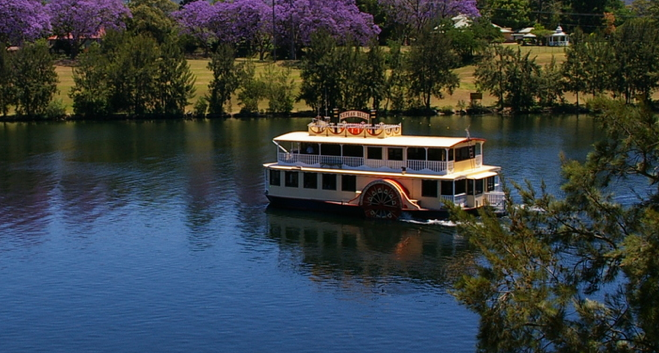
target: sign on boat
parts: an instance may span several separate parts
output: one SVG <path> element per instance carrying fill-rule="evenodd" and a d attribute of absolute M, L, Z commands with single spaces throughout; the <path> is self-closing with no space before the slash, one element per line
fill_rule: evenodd
<path fill-rule="evenodd" d="M 277 146 L 277 161 L 264 164 L 266 195 L 272 206 L 294 209 L 324 211 L 360 215 L 371 218 L 396 219 L 405 213 L 414 218 L 448 218 L 448 204 L 452 203 L 470 212 L 483 207 L 493 207 L 496 212 L 504 212 L 504 197 L 499 178 L 500 166 L 484 165 L 484 139 L 471 137 L 467 131 L 467 137 L 407 136 L 402 134 L 402 124 L 373 123 L 376 117 L 375 112 L 347 111 L 332 117 L 316 118 L 307 126 L 307 131 L 294 131 L 275 137 L 272 142 Z"/>

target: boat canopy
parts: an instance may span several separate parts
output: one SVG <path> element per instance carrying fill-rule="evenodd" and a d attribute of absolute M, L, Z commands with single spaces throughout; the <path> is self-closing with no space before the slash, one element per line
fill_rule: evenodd
<path fill-rule="evenodd" d="M 276 143 L 285 142 L 317 143 L 338 144 L 344 144 L 372 146 L 409 147 L 449 148 L 471 141 L 476 142 L 483 142 L 486 140 L 479 138 L 455 137 L 419 136 L 394 136 L 383 139 L 374 139 L 354 137 L 326 136 L 311 136 L 306 132 L 292 132 L 273 138 Z"/>

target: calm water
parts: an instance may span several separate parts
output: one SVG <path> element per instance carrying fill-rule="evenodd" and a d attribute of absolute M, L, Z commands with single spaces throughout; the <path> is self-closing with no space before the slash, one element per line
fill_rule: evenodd
<path fill-rule="evenodd" d="M 408 352 L 412 351 L 473 352 L 476 342 L 478 317 L 454 302 L 447 285 L 476 254 L 455 231 L 436 222 L 404 222 L 386 223 L 266 209 L 261 164 L 275 159 L 275 148 L 269 140 L 277 134 L 306 127 L 307 118 L 187 122 L 117 122 L 0 124 L 0 352 L 47 352 L 235 352 Z M 403 121 L 404 133 L 465 136 L 467 126 L 471 136 L 485 137 L 484 162 L 502 165 L 507 179 L 537 182 L 544 179 L 552 191 L 559 192 L 559 151 L 582 160 L 598 134 L 591 117 L 547 117 L 503 118 L 490 116 L 473 118 L 454 117 L 408 118 Z"/>

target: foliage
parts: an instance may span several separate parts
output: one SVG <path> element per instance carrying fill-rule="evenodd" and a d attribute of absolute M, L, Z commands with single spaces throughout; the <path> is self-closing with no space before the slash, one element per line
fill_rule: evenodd
<path fill-rule="evenodd" d="M 530 4 L 529 0 L 494 0 L 490 1 L 492 11 L 491 18 L 492 22 L 503 27 L 520 28 L 531 23 L 529 15 L 530 15 Z"/>
<path fill-rule="evenodd" d="M 91 117 L 106 116 L 111 113 L 111 108 L 109 102 L 109 85 L 107 68 L 109 64 L 109 59 L 101 51 L 100 45 L 96 44 L 91 46 L 87 52 L 78 57 L 78 64 L 73 70 L 74 85 L 69 94 L 73 101 L 73 109 L 75 114 Z"/>
<path fill-rule="evenodd" d="M 170 0 L 131 0 L 127 3 L 132 16 L 127 22 L 127 29 L 135 33 L 149 34 L 160 43 L 163 43 L 167 37 L 175 33 L 177 24 L 171 14 L 178 9 L 178 6 Z"/>
<path fill-rule="evenodd" d="M 659 211 L 659 192 L 656 186 L 659 181 L 659 146 L 656 142 L 659 126 L 657 117 L 645 107 L 633 108 L 619 102 L 601 101 L 596 104 L 604 112 L 596 119 L 607 134 L 605 140 L 597 144 L 584 163 L 564 160 L 563 167 L 565 199 L 558 199 L 546 192 L 543 185 L 539 194 L 530 186 L 516 186 L 520 199 L 519 205 L 514 203 L 508 190 L 507 218 L 502 220 L 484 211 L 480 219 L 461 213 L 453 219 L 460 224 L 460 232 L 482 251 L 484 261 L 478 264 L 456 284 L 454 293 L 458 300 L 480 315 L 479 351 L 518 352 L 656 352 L 659 348 L 659 301 L 656 296 L 659 280 Z M 621 206 L 608 191 L 610 187 L 626 180 L 635 184 L 637 201 Z M 654 186 L 644 189 L 638 183 L 643 177 Z"/>
<path fill-rule="evenodd" d="M 414 100 L 419 102 L 421 107 L 426 109 L 430 109 L 431 97 L 443 98 L 444 92 L 445 91 L 452 95 L 454 89 L 459 86 L 459 77 L 451 70 L 457 66 L 458 60 L 457 56 L 450 48 L 450 39 L 441 32 L 428 31 L 421 34 L 417 41 L 415 41 L 411 47 L 406 64 L 406 74 L 410 83 L 409 88 L 409 94 Z"/>
<path fill-rule="evenodd" d="M 541 72 L 540 68 L 530 56 L 530 51 L 523 55 L 519 48 L 515 51 L 508 47 L 496 46 L 489 49 L 486 56 L 477 66 L 474 74 L 476 78 L 476 84 L 479 89 L 489 91 L 498 98 L 498 103 L 501 108 L 509 107 L 516 111 L 526 111 L 535 105 L 535 97 L 539 89 Z"/>
<path fill-rule="evenodd" d="M 121 0 L 50 0 L 46 6 L 47 10 L 50 15 L 54 34 L 61 40 L 68 41 L 71 46 L 71 56 L 75 58 L 86 40 L 91 40 L 97 38 L 102 35 L 104 31 L 117 30 L 123 30 L 125 27 L 125 20 L 131 16 L 130 11 Z"/>
<path fill-rule="evenodd" d="M 405 74 L 405 67 L 406 57 L 405 53 L 401 50 L 401 46 L 400 42 L 389 41 L 388 45 L 390 50 L 386 58 L 388 67 L 390 72 L 386 80 L 385 89 L 385 94 L 387 102 L 385 106 L 387 110 L 400 111 L 404 110 L 406 106 L 406 93 L 409 86 L 409 83 Z"/>
<path fill-rule="evenodd" d="M 230 46 L 226 44 L 220 44 L 212 55 L 208 67 L 213 73 L 213 78 L 209 85 L 209 92 L 207 97 L 209 112 L 211 114 L 224 114 L 225 110 L 225 104 L 230 103 L 231 95 L 240 87 L 244 74 L 244 64 L 235 64 L 234 49 Z"/>
<path fill-rule="evenodd" d="M 26 41 L 30 41 L 38 38 L 42 36 L 50 30 L 50 19 L 46 12 L 44 7 L 40 1 L 36 0 L 0 0 L 0 47 L 12 45 L 19 45 Z"/>
<path fill-rule="evenodd" d="M 241 89 L 238 95 L 239 104 L 242 104 L 241 113 L 249 113 L 247 114 L 258 113 L 259 101 L 265 97 L 266 82 L 255 77 L 255 68 L 253 62 L 250 61 L 245 64 L 244 70 L 245 69 L 244 75 L 241 86 Z"/>
<path fill-rule="evenodd" d="M 242 43 L 257 50 L 261 59 L 273 40 L 280 46 L 289 46 L 291 50 L 289 58 L 295 58 L 299 47 L 310 44 L 312 34 L 318 31 L 325 31 L 341 42 L 358 41 L 364 45 L 379 33 L 379 29 L 374 23 L 371 15 L 360 11 L 353 0 L 312 1 L 302 0 L 280 1 L 275 4 L 274 11 L 271 3 L 260 0 L 237 0 L 230 2 L 217 2 L 212 5 L 206 2 L 191 2 L 174 14 L 184 30 L 197 36 L 202 42 L 217 41 L 234 44 Z M 275 23 L 273 27 L 273 14 Z"/>
<path fill-rule="evenodd" d="M 293 109 L 294 100 L 293 93 L 295 87 L 295 83 L 293 79 L 291 79 L 291 72 L 290 68 L 276 68 L 274 64 L 267 66 L 261 77 L 261 81 L 265 83 L 265 98 L 268 99 L 268 112 L 275 114 L 289 114 Z"/>
<path fill-rule="evenodd" d="M 622 95 L 629 104 L 638 94 L 648 98 L 659 85 L 659 38 L 659 29 L 648 20 L 630 20 L 618 29 L 611 38 L 611 46 L 615 64 L 609 74 L 610 89 L 614 94 Z"/>
<path fill-rule="evenodd" d="M 313 35 L 310 47 L 308 48 L 302 61 L 300 74 L 302 81 L 299 95 L 296 100 L 304 100 L 314 111 L 319 112 L 322 107 L 330 108 L 338 107 L 339 99 L 337 94 L 338 90 L 338 78 L 336 74 L 335 62 L 334 57 L 336 53 L 336 41 L 326 33 L 322 32 L 318 32 Z"/>
<path fill-rule="evenodd" d="M 57 90 L 58 77 L 55 71 L 54 61 L 49 52 L 47 44 L 43 41 L 39 41 L 25 45 L 18 51 L 9 57 L 9 84 L 11 88 L 11 100 L 15 108 L 18 115 L 34 116 L 41 115 L 45 112 L 48 106 Z"/>
<path fill-rule="evenodd" d="M 109 34 L 101 47 L 95 46 L 81 56 L 79 66 L 74 69 L 75 84 L 70 94 L 74 102 L 73 107 L 76 114 L 87 116 L 105 115 L 123 112 L 140 116 L 148 114 L 182 115 L 188 102 L 194 93 L 194 78 L 179 46 L 174 37 L 169 37 L 160 45 L 151 36 L 142 34 L 114 33 Z"/>
<path fill-rule="evenodd" d="M 443 19 L 448 19 L 461 14 L 471 18 L 475 18 L 481 16 L 474 0 L 379 0 L 380 6 L 387 15 L 388 19 L 399 26 L 401 32 L 399 38 L 407 38 L 421 32 L 426 28 L 435 26 Z"/>
<path fill-rule="evenodd" d="M 579 107 L 579 94 L 583 92 L 585 93 L 588 88 L 589 83 L 592 78 L 586 69 L 588 54 L 588 48 L 586 44 L 586 38 L 584 34 L 581 30 L 576 30 L 570 37 L 571 44 L 566 50 L 566 57 L 564 62 L 561 67 L 564 79 L 564 86 L 567 91 L 575 93 L 577 107 Z"/>
<path fill-rule="evenodd" d="M 4 116 L 6 116 L 9 110 L 9 106 L 12 102 L 10 81 L 9 78 L 11 73 L 9 65 L 9 58 L 7 52 L 1 44 L 0 46 L 0 112 Z"/>
<path fill-rule="evenodd" d="M 565 85 L 563 73 L 560 66 L 556 62 L 555 57 L 552 57 L 551 61 L 543 67 L 538 78 L 538 89 L 536 94 L 540 105 L 546 107 L 552 106 L 565 101 L 563 93 Z"/>

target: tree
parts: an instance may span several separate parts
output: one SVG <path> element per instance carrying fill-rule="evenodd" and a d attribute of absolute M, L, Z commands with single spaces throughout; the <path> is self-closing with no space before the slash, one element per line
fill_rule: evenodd
<path fill-rule="evenodd" d="M 530 58 L 530 51 L 523 55 L 519 48 L 515 51 L 508 47 L 496 46 L 489 50 L 484 59 L 478 63 L 474 74 L 476 79 L 475 83 L 479 90 L 486 90 L 498 98 L 498 104 L 501 108 L 510 107 L 515 111 L 525 111 L 531 108 L 535 103 L 536 92 L 539 90 L 540 66 L 535 63 L 535 58 Z"/>
<path fill-rule="evenodd" d="M 302 100 L 315 111 L 318 112 L 324 107 L 330 109 L 338 106 L 340 99 L 338 94 L 339 90 L 338 76 L 336 70 L 334 57 L 337 51 L 337 47 L 336 40 L 326 33 L 321 31 L 313 34 L 311 44 L 307 50 L 301 64 L 301 71 L 300 75 L 302 82 L 299 94 L 297 100 Z"/>
<path fill-rule="evenodd" d="M 406 73 L 410 82 L 408 94 L 419 101 L 421 106 L 428 110 L 431 108 L 431 97 L 443 98 L 444 92 L 445 91 L 452 95 L 454 89 L 459 86 L 459 77 L 451 70 L 458 65 L 458 57 L 450 48 L 450 39 L 442 33 L 432 31 L 428 31 L 421 34 L 411 47 L 407 60 L 406 66 Z"/>
<path fill-rule="evenodd" d="M 529 0 L 493 0 L 491 3 L 492 12 L 491 19 L 492 22 L 503 27 L 519 28 L 527 25 L 531 23 L 529 15 L 530 7 Z"/>
<path fill-rule="evenodd" d="M 47 44 L 43 41 L 24 45 L 21 49 L 11 56 L 9 62 L 9 72 L 11 72 L 9 79 L 9 84 L 11 87 L 11 96 L 13 103 L 16 107 L 16 111 L 17 115 L 35 116 L 43 114 L 46 110 L 57 90 L 58 77 L 55 71 L 54 61 L 49 52 Z"/>
<path fill-rule="evenodd" d="M 390 105 L 392 111 L 403 111 L 406 107 L 406 96 L 409 83 L 405 74 L 405 69 L 406 55 L 401 49 L 401 42 L 389 41 L 388 45 L 390 49 L 386 58 L 387 60 L 387 66 L 389 70 L 389 74 L 386 80 L 385 87 L 385 94 L 387 102 L 384 109 L 388 110 Z"/>
<path fill-rule="evenodd" d="M 207 98 L 209 105 L 209 114 L 225 114 L 225 104 L 230 103 L 231 95 L 240 87 L 242 79 L 244 75 L 244 65 L 240 64 L 235 64 L 234 50 L 229 44 L 220 44 L 212 55 L 211 60 L 208 65 L 208 69 L 213 72 L 213 78 L 209 84 L 209 92 Z"/>
<path fill-rule="evenodd" d="M 130 11 L 124 4 L 122 0 L 51 0 L 46 6 L 47 10 L 50 15 L 54 34 L 57 35 L 58 39 L 69 43 L 71 48 L 71 56 L 75 57 L 78 53 L 86 40 L 91 40 L 98 39 L 105 31 L 114 30 L 123 30 L 125 27 L 125 22 L 127 18 L 132 17 Z"/>
<path fill-rule="evenodd" d="M 70 94 L 74 102 L 74 113 L 86 116 L 126 113 L 141 116 L 152 114 L 169 115 L 181 115 L 194 93 L 194 78 L 175 37 L 169 36 L 160 45 L 151 35 L 110 32 L 102 44 L 92 46 L 89 51 L 81 55 L 78 66 L 74 70 L 74 85 Z"/>
<path fill-rule="evenodd" d="M 177 25 L 171 14 L 179 8 L 176 4 L 170 0 L 130 0 L 128 4 L 132 17 L 127 22 L 127 29 L 135 33 L 147 33 L 160 43 L 164 42 L 166 37 L 173 34 Z"/>
<path fill-rule="evenodd" d="M 566 50 L 566 57 L 561 67 L 565 81 L 565 87 L 567 91 L 575 93 L 577 109 L 579 106 L 579 94 L 583 92 L 585 93 L 588 87 L 588 83 L 591 78 L 588 74 L 586 68 L 588 53 L 587 43 L 583 32 L 578 28 L 570 37 L 570 45 Z"/>
<path fill-rule="evenodd" d="M 9 79 L 11 74 L 9 66 L 9 58 L 7 52 L 1 44 L 0 47 L 0 111 L 4 117 L 7 115 L 9 110 L 9 105 L 11 104 L 12 100 L 10 81 Z"/>
<path fill-rule="evenodd" d="M 603 112 L 596 120 L 605 132 L 605 139 L 597 144 L 584 163 L 564 160 L 562 169 L 566 182 L 563 186 L 565 197 L 560 199 L 548 194 L 542 186 L 539 194 L 529 185 L 525 187 L 516 186 L 521 200 L 516 204 L 509 194 L 507 208 L 509 215 L 504 221 L 487 212 L 482 212 L 480 220 L 462 213 L 454 218 L 460 225 L 459 231 L 481 250 L 483 257 L 456 285 L 454 293 L 459 301 L 480 315 L 479 350 L 506 352 L 653 352 L 659 351 L 659 300 L 656 295 L 659 285 L 659 189 L 659 146 L 656 142 L 659 126 L 657 118 L 647 107 L 631 107 L 619 101 L 599 101 L 595 106 Z M 636 195 L 636 200 L 624 205 L 616 203 L 610 191 L 612 186 L 630 178 L 637 184 L 640 178 L 646 178 L 652 187 Z"/>
<path fill-rule="evenodd" d="M 401 33 L 399 34 L 400 38 L 405 39 L 422 31 L 426 28 L 435 26 L 443 19 L 449 19 L 460 14 L 465 15 L 470 18 L 475 18 L 480 16 L 480 12 L 477 8 L 475 0 L 379 0 L 380 6 L 387 15 L 390 21 L 399 26 Z"/>
<path fill-rule="evenodd" d="M 19 45 L 25 41 L 31 41 L 40 37 L 47 33 L 50 29 L 50 20 L 41 1 L 35 0 L 0 0 L 0 47 L 15 45 Z"/>
<path fill-rule="evenodd" d="M 611 38 L 611 47 L 616 49 L 612 50 L 614 61 L 609 77 L 610 90 L 616 94 L 622 95 L 628 104 L 638 95 L 649 97 L 654 90 L 659 86 L 659 28 L 648 19 L 627 21 L 623 26 L 619 27 Z"/>
<path fill-rule="evenodd" d="M 291 69 L 287 67 L 285 68 L 277 68 L 276 64 L 272 63 L 266 67 L 265 71 L 261 75 L 261 81 L 265 82 L 265 98 L 268 99 L 268 112 L 275 114 L 289 114 L 293 109 L 294 98 L 292 94 L 295 88 L 295 82 L 291 77 Z"/>
<path fill-rule="evenodd" d="M 109 115 L 112 111 L 109 100 L 110 93 L 107 68 L 109 64 L 109 58 L 101 52 L 101 47 L 98 43 L 90 46 L 89 50 L 78 57 L 78 64 L 73 69 L 73 73 L 74 85 L 69 94 L 73 101 L 73 110 L 75 114 L 87 117 L 100 117 Z"/>

